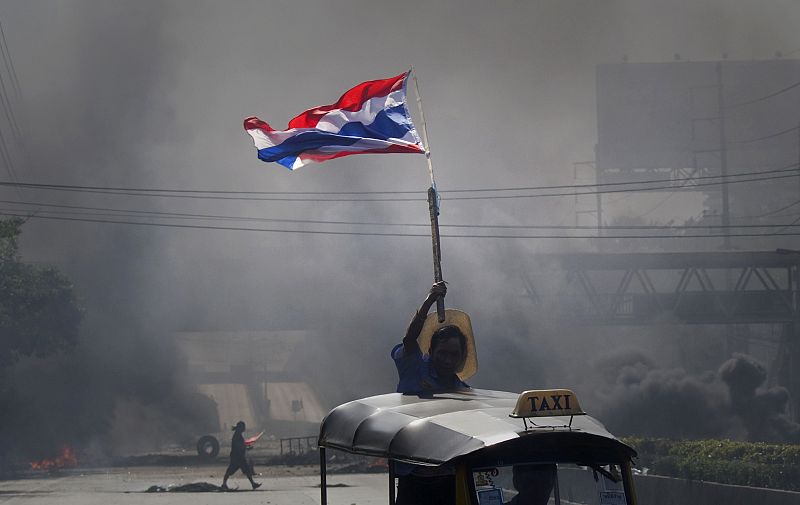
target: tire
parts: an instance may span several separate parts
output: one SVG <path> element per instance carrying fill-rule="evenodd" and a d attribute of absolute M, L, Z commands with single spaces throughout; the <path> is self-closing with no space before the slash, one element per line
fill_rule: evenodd
<path fill-rule="evenodd" d="M 213 436 L 209 435 L 204 435 L 198 441 L 196 447 L 198 455 L 202 458 L 213 459 L 218 455 L 220 447 L 217 439 Z"/>

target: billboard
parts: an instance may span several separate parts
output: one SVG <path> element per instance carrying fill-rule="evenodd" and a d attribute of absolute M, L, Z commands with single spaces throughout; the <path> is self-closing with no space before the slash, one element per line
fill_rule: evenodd
<path fill-rule="evenodd" d="M 599 182 L 617 182 L 664 178 L 669 174 L 679 178 L 691 173 L 698 175 L 719 175 L 722 143 L 721 126 L 723 126 L 729 174 L 781 168 L 798 161 L 800 145 L 798 130 L 800 119 L 800 60 L 778 59 L 763 61 L 732 61 L 602 64 L 596 70 L 598 141 L 596 147 L 596 159 Z"/>

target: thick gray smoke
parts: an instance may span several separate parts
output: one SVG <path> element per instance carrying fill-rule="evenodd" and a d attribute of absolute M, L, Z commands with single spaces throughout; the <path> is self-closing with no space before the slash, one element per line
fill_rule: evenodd
<path fill-rule="evenodd" d="M 774 442 L 800 443 L 800 425 L 789 418 L 786 412 L 790 394 L 785 387 L 765 387 L 767 376 L 765 368 L 761 363 L 746 355 L 736 354 L 719 368 L 719 376 L 727 385 L 730 391 L 730 410 L 741 420 L 751 439 Z"/>
<path fill-rule="evenodd" d="M 729 420 L 726 415 L 727 395 L 724 387 L 712 373 L 694 376 L 679 368 L 664 369 L 656 367 L 652 361 L 638 352 L 625 351 L 598 360 L 595 364 L 595 370 L 602 379 L 596 392 L 600 410 L 599 415 L 614 433 L 679 438 L 712 438 L 727 433 Z"/>
<path fill-rule="evenodd" d="M 718 371 L 693 374 L 679 368 L 661 368 L 639 351 L 626 350 L 598 359 L 593 366 L 598 378 L 592 398 L 598 409 L 598 414 L 613 432 L 633 435 L 672 438 L 713 438 L 726 437 L 777 443 L 797 443 L 800 426 L 787 416 L 788 391 L 781 387 L 764 387 L 766 372 L 763 365 L 750 356 L 738 354 L 721 365 Z"/>
<path fill-rule="evenodd" d="M 25 358 L 5 374 L 11 393 L 4 417 L 1 439 L 6 457 L 19 461 L 51 457 L 65 445 L 103 457 L 148 450 L 207 431 L 216 422 L 213 404 L 182 383 L 176 351 L 169 338 L 172 326 L 157 308 L 159 302 L 150 291 L 148 277 L 155 274 L 152 263 L 161 242 L 122 228 L 72 227 L 43 223 L 41 228 L 25 225 L 22 238 L 35 260 L 43 254 L 46 262 L 57 264 L 74 280 L 80 302 L 86 309 L 79 345 L 70 352 L 45 358 Z M 165 10 L 152 1 L 145 7 L 83 2 L 64 9 L 50 5 L 57 19 L 38 18 L 50 36 L 41 41 L 58 53 L 51 66 L 50 86 L 40 90 L 25 79 L 25 59 L 15 60 L 29 101 L 27 158 L 21 159 L 26 172 L 17 176 L 29 180 L 101 185 L 147 183 L 149 178 L 143 164 L 147 154 L 140 147 L 171 124 L 161 116 L 156 127 L 148 118 L 150 108 L 167 113 L 159 92 L 168 76 L 159 58 Z M 23 199 L 71 205 L 87 204 L 78 197 L 25 193 Z M 39 144 L 38 132 L 45 122 L 50 126 L 46 148 Z"/>
<path fill-rule="evenodd" d="M 594 381 L 577 373 L 597 351 L 594 329 L 568 335 L 546 312 L 534 312 L 523 277 L 535 252 L 587 251 L 595 245 L 581 241 L 454 238 L 452 224 L 572 224 L 576 218 L 573 198 L 481 201 L 448 200 L 448 189 L 573 184 L 573 163 L 593 159 L 596 139 L 594 72 L 597 63 L 618 62 L 626 54 L 635 62 L 664 61 L 679 53 L 686 59 L 769 58 L 776 49 L 800 49 L 794 2 L 776 0 L 769 9 L 756 2 L 701 1 L 688 3 L 632 0 L 486 3 L 477 1 L 407 2 L 401 8 L 360 0 L 325 2 L 314 0 L 234 1 L 10 0 L 0 5 L 0 15 L 24 98 L 13 102 L 24 131 L 15 167 L 19 180 L 70 185 L 292 192 L 337 191 L 419 191 L 417 202 L 305 202 L 220 200 L 23 190 L 21 195 L 5 189 L 3 198 L 38 204 L 13 207 L 40 213 L 23 228 L 22 255 L 30 261 L 56 265 L 72 278 L 87 310 L 82 340 L 72 354 L 22 362 L 8 374 L 17 389 L 13 408 L 0 415 L 8 437 L 37 442 L 16 448 L 36 457 L 61 443 L 75 443 L 108 454 L 137 451 L 190 434 L 214 420 L 211 406 L 188 387 L 170 335 L 175 331 L 315 329 L 321 338 L 298 351 L 296 371 L 318 388 L 329 405 L 359 396 L 393 390 L 396 376 L 388 355 L 432 281 L 430 238 L 320 235 L 187 229 L 45 220 L 51 204 L 83 207 L 57 210 L 62 218 L 134 220 L 107 209 L 243 216 L 252 218 L 422 224 L 418 227 L 320 225 L 213 219 L 143 219 L 136 221 L 288 230 L 426 233 L 428 172 L 421 155 L 347 157 L 293 173 L 258 161 L 240 121 L 257 114 L 278 129 L 302 109 L 335 100 L 341 92 L 360 81 L 399 74 L 413 65 L 420 80 L 438 184 L 443 193 L 442 224 L 445 279 L 451 282 L 446 304 L 470 312 L 476 331 L 481 369 L 473 386 L 516 390 Z M 651 419 L 661 435 L 707 436 L 726 430 L 724 385 L 691 368 L 676 351 L 670 362 L 648 365 L 646 359 L 628 358 L 616 368 L 601 363 L 596 373 L 608 378 L 598 397 L 619 408 L 607 411 L 612 423 L 634 433 L 614 412 L 648 415 L 646 408 L 624 400 L 655 398 L 673 406 L 663 419 Z M 609 212 L 642 214 L 654 207 L 650 197 L 609 200 Z M 658 210 L 682 218 L 703 210 L 676 197 Z M 693 403 L 713 412 L 706 419 L 680 408 Z"/>

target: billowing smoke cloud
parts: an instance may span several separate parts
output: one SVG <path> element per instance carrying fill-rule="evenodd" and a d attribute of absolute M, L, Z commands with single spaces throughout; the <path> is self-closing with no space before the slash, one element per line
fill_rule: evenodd
<path fill-rule="evenodd" d="M 592 399 L 599 408 L 598 415 L 613 432 L 632 435 L 690 439 L 727 437 L 781 443 L 796 443 L 800 427 L 787 416 L 788 391 L 782 387 L 763 388 L 766 377 L 764 366 L 750 356 L 738 354 L 723 364 L 716 373 L 710 371 L 697 375 L 678 368 L 660 368 L 639 351 L 626 350 L 598 359 L 593 366 L 599 380 Z"/>
<path fill-rule="evenodd" d="M 215 405 L 181 381 L 180 363 L 169 336 L 172 328 L 148 286 L 159 242 L 156 236 L 143 238 L 131 229 L 88 226 L 68 227 L 51 223 L 24 226 L 22 239 L 34 260 L 57 264 L 74 280 L 80 304 L 86 308 L 79 345 L 69 352 L 43 358 L 25 358 L 4 373 L 4 402 L 0 440 L 5 460 L 17 462 L 52 456 L 65 445 L 100 458 L 155 449 L 167 442 L 184 442 L 216 425 Z M 112 182 L 148 184 L 142 146 L 152 141 L 158 132 L 169 128 L 168 107 L 159 91 L 169 79 L 160 54 L 164 18 L 168 12 L 159 2 L 149 2 L 147 6 L 109 5 L 102 2 L 77 2 L 70 7 L 50 5 L 53 18 L 42 18 L 52 51 L 57 51 L 50 86 L 42 90 L 25 79 L 24 57 L 16 60 L 29 108 L 26 125 L 33 133 L 28 139 L 28 158 L 23 160 L 26 180 L 102 185 Z M 77 195 L 26 193 L 21 198 L 65 205 L 109 205 L 100 201 L 88 202 Z M 51 124 L 46 148 L 37 142 L 42 121 Z M 119 199 L 111 204 L 123 206 L 131 202 Z"/>
<path fill-rule="evenodd" d="M 128 454 L 137 454 L 180 442 L 192 447 L 193 437 L 216 429 L 215 404 L 177 381 L 170 354 L 159 355 L 154 352 L 159 346 L 148 343 L 137 349 L 130 349 L 126 356 L 102 354 L 84 344 L 71 353 L 48 359 L 26 359 L 16 366 L 9 377 L 13 392 L 3 424 L 2 442 L 5 456 L 12 462 L 49 458 L 66 445 L 97 460 Z"/>
<path fill-rule="evenodd" d="M 595 370 L 604 381 L 596 392 L 601 410 L 598 414 L 613 432 L 637 435 L 683 438 L 712 438 L 728 432 L 729 424 L 726 414 L 727 395 L 724 386 L 717 381 L 713 373 L 694 376 L 679 368 L 666 369 L 656 368 L 652 361 L 638 352 L 626 351 L 598 360 L 595 365 Z"/>
<path fill-rule="evenodd" d="M 750 439 L 773 442 L 800 443 L 800 425 L 789 418 L 786 412 L 790 394 L 785 387 L 764 387 L 768 375 L 763 365 L 749 356 L 736 353 L 733 358 L 725 362 L 719 369 L 719 376 L 727 385 L 730 391 L 730 409 L 742 421 Z"/>

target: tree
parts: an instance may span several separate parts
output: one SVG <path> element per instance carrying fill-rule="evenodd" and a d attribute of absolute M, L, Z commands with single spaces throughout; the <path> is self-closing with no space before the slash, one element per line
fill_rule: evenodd
<path fill-rule="evenodd" d="M 17 240 L 21 231 L 22 219 L 0 220 L 0 370 L 15 362 L 22 356 L 42 357 L 69 349 L 77 343 L 82 312 L 78 305 L 72 284 L 66 276 L 53 267 L 41 267 L 23 263 L 19 258 Z"/>

